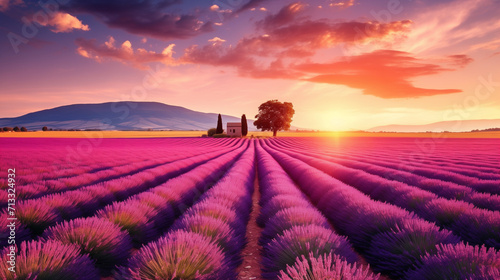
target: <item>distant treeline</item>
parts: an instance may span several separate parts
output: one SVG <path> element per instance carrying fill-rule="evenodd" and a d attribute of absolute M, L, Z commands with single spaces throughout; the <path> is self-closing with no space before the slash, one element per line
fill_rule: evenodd
<path fill-rule="evenodd" d="M 103 131 L 100 129 L 67 129 L 53 128 L 49 128 L 45 126 L 42 129 L 42 131 Z M 0 132 L 28 132 L 28 129 L 25 127 L 24 126 L 20 128 L 17 126 L 15 127 L 6 127 L 0 128 Z"/>
<path fill-rule="evenodd" d="M 44 127 L 43 126 L 42 131 L 102 131 L 102 129 L 68 129 L 52 128 Z"/>
<path fill-rule="evenodd" d="M 475 129 L 475 130 L 459 132 L 443 131 L 437 132 L 439 131 L 434 131 L 416 132 L 406 132 L 388 131 L 382 131 L 372 132 L 375 133 L 460 133 L 479 132 L 489 132 L 500 131 L 500 128 L 489 128 L 487 129 Z M 365 131 L 363 132 L 367 132 L 369 131 Z"/>
<path fill-rule="evenodd" d="M 470 131 L 473 132 L 489 132 L 496 131 L 500 131 L 500 128 L 490 128 L 486 129 L 482 129 L 482 130 L 477 129 Z"/>
<path fill-rule="evenodd" d="M 9 132 L 13 131 L 14 132 L 27 132 L 28 130 L 24 126 L 20 128 L 17 126 L 13 128 L 11 127 L 3 127 L 1 130 L 1 132 Z"/>

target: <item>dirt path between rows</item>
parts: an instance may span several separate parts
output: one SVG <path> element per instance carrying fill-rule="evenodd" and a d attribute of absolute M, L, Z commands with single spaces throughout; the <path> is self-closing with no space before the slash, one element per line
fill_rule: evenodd
<path fill-rule="evenodd" d="M 256 220 L 260 212 L 260 207 L 259 202 L 260 196 L 258 180 L 258 177 L 256 173 L 254 184 L 254 192 L 252 198 L 252 210 L 247 228 L 247 235 L 246 235 L 248 242 L 247 246 L 242 250 L 243 263 L 237 268 L 238 276 L 238 280 L 242 279 L 249 280 L 262 280 L 260 267 L 262 258 L 261 253 L 262 247 L 258 244 L 258 240 L 261 234 L 262 229 L 257 225 Z"/>

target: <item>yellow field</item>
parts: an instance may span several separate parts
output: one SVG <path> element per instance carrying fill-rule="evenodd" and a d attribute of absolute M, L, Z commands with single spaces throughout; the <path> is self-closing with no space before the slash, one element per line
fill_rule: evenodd
<path fill-rule="evenodd" d="M 152 138 L 175 137 L 199 137 L 207 132 L 201 131 L 44 131 L 39 131 L 35 132 L 4 132 L 0 133 L 0 138 L 4 137 L 25 138 Z M 485 132 L 463 133 L 380 133 L 358 132 L 278 132 L 278 137 L 398 137 L 441 138 L 500 138 L 500 132 Z M 272 137 L 272 132 L 249 132 L 248 137 L 252 136 L 257 137 Z"/>
<path fill-rule="evenodd" d="M 385 133 L 357 132 L 278 132 L 278 137 L 407 137 L 430 138 L 500 138 L 500 132 L 478 132 L 470 133 L 472 132 L 454 133 Z M 272 133 L 266 132 L 266 136 L 272 136 Z M 249 131 L 249 135 L 251 134 Z"/>
<path fill-rule="evenodd" d="M 198 137 L 207 132 L 195 131 L 37 131 L 35 132 L 12 132 L 0 133 L 0 137 L 11 137 L 34 138 L 152 138 L 175 137 Z"/>

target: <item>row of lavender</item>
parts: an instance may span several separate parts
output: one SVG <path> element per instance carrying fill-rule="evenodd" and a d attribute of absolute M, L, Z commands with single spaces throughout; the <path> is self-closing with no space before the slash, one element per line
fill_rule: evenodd
<path fill-rule="evenodd" d="M 480 160 L 468 161 L 460 161 L 461 164 L 446 168 L 439 168 L 434 164 L 419 164 L 417 160 L 403 164 L 396 161 L 392 151 L 386 151 L 386 155 L 382 156 L 378 153 L 372 157 L 368 154 L 346 155 L 346 152 L 325 152 L 329 149 L 322 147 L 317 147 L 313 151 L 328 155 L 334 159 L 338 163 L 355 168 L 359 168 L 375 174 L 380 174 L 389 178 L 389 179 L 401 181 L 410 184 L 417 184 L 425 178 L 428 186 L 431 183 L 428 179 L 432 179 L 451 183 L 448 187 L 462 186 L 475 191 L 496 194 L 500 193 L 499 184 L 500 186 L 500 166 L 496 165 L 496 168 L 484 168 L 487 170 L 472 170 L 476 166 L 481 166 L 482 162 Z M 290 148 L 301 148 L 303 151 L 303 147 L 299 141 L 288 141 L 283 147 Z M 491 146 L 495 147 L 493 140 Z M 490 146 L 489 141 L 485 146 Z M 462 146 L 461 149 L 467 149 Z M 464 166 L 464 163 L 470 164 Z M 500 152 L 500 147 L 497 151 Z M 473 149 L 472 153 L 476 152 Z M 437 181 L 430 181 L 435 183 Z"/>
<path fill-rule="evenodd" d="M 156 157 L 161 157 L 165 154 L 176 153 L 178 149 L 182 151 L 195 150 L 201 151 L 224 146 L 236 139 L 226 139 L 215 142 L 202 139 L 193 139 L 187 142 L 180 138 L 153 139 L 147 141 L 148 145 L 143 145 L 144 139 L 94 139 L 58 139 L 15 139 L 4 138 L 0 147 L 4 161 L 0 162 L 0 169 L 10 168 L 14 166 L 23 166 L 19 171 L 19 183 L 26 184 L 46 180 L 64 178 L 86 173 L 90 173 L 131 163 L 149 160 Z M 5 185 L 0 184 L 0 189 Z M 4 183 L 4 177 L 0 181 Z"/>
<path fill-rule="evenodd" d="M 498 207 L 498 204 L 490 204 L 493 210 L 481 209 L 469 203 L 440 197 L 433 193 L 419 188 L 395 181 L 388 180 L 382 177 L 374 175 L 364 171 L 366 169 L 354 169 L 332 162 L 331 158 L 318 155 L 312 156 L 304 155 L 292 149 L 278 149 L 274 146 L 277 150 L 290 154 L 304 162 L 359 190 L 374 199 L 396 205 L 402 208 L 413 212 L 421 217 L 453 232 L 467 242 L 474 245 L 486 245 L 500 250 L 500 212 L 495 210 L 494 206 Z"/>
<path fill-rule="evenodd" d="M 388 160 L 400 164 L 403 170 L 405 166 L 409 168 L 420 165 L 429 167 L 438 167 L 445 170 L 453 167 L 455 172 L 466 175 L 467 171 L 481 171 L 485 176 L 492 175 L 497 178 L 500 173 L 500 167 L 497 162 L 500 161 L 500 140 L 496 139 L 443 139 L 409 138 L 342 138 L 335 141 L 325 138 L 311 138 L 307 139 L 295 138 L 290 138 L 286 139 L 281 139 L 281 142 L 298 147 L 324 153 L 333 153 L 337 155 L 350 156 L 355 159 L 367 157 L 384 162 Z"/>
<path fill-rule="evenodd" d="M 375 271 L 380 272 L 396 279 L 497 279 L 500 274 L 500 254 L 483 246 L 472 246 L 462 243 L 459 237 L 451 232 L 421 218 L 414 213 L 391 204 L 375 200 L 348 184 L 342 182 L 327 174 L 332 173 L 337 174 L 339 166 L 332 166 L 326 161 L 302 155 L 298 152 L 269 145 L 271 141 L 260 141 L 266 151 L 274 157 L 301 189 L 332 223 L 338 233 L 346 235 L 357 251 L 365 257 Z M 385 183 L 381 181 L 370 182 L 367 174 L 352 174 L 345 178 L 352 178 L 352 183 L 359 182 L 358 188 L 373 188 L 374 192 L 380 195 L 391 195 L 402 186 L 394 185 L 390 188 L 377 188 Z M 470 231 L 481 231 L 483 235 L 471 237 L 465 234 L 459 234 L 462 238 L 466 236 L 472 240 L 481 239 L 482 242 L 495 247 L 499 235 L 492 234 L 499 228 L 487 229 L 484 227 Z M 412 193 L 405 190 L 406 196 L 402 197 L 400 204 L 406 204 L 414 210 L 422 196 L 412 197 Z M 433 209 L 426 212 L 439 218 Z M 498 226 L 497 221 L 490 221 L 489 225 Z M 471 222 L 468 227 L 477 227 L 475 223 Z M 317 169 L 319 163 L 324 164 L 323 168 Z M 493 239 L 485 239 L 485 235 Z"/>
<path fill-rule="evenodd" d="M 241 262 L 240 253 L 246 243 L 246 226 L 251 208 L 254 176 L 254 144 L 250 142 L 249 147 L 223 178 L 214 186 L 202 195 L 199 201 L 186 211 L 163 237 L 146 245 L 128 260 L 127 264 L 118 268 L 114 279 L 236 279 L 236 268 Z"/>
<path fill-rule="evenodd" d="M 76 219 L 61 223 L 44 230 L 58 220 L 54 220 L 49 224 L 39 222 L 45 215 L 20 217 L 23 222 L 32 232 L 28 239 L 44 232 L 38 241 L 23 242 L 18 250 L 17 277 L 27 277 L 31 273 L 43 279 L 99 279 L 99 273 L 106 276 L 113 267 L 124 264 L 130 255 L 132 246 L 139 247 L 143 244 L 156 239 L 168 229 L 172 221 L 189 207 L 211 186 L 217 182 L 243 151 L 247 150 L 248 143 L 244 143 L 236 149 L 228 148 L 210 156 L 202 155 L 175 163 L 174 170 L 183 174 L 146 191 L 147 187 L 131 190 L 130 185 L 123 184 L 115 189 L 115 195 L 123 191 L 122 196 L 129 197 L 126 201 L 113 203 L 100 210 L 96 211 L 99 207 L 86 206 L 81 208 L 93 209 L 88 211 L 96 214 L 90 218 Z M 5 274 L 8 270 L 2 266 L 2 278 L 13 279 L 11 274 Z M 29 209 L 32 205 L 44 205 L 30 200 L 24 202 Z M 159 174 L 173 174 L 167 170 L 160 170 Z M 182 166 L 196 167 L 189 171 Z M 56 212 L 49 209 L 44 214 Z M 30 215 L 39 214 L 34 209 Z M 232 177 L 238 172 L 229 172 Z M 141 193 L 130 197 L 131 193 Z M 82 268 L 76 270 L 75 265 Z M 152 180 L 151 184 L 159 182 Z M 93 203 L 91 198 L 87 203 Z M 74 203 L 69 201 L 68 206 Z M 59 255 L 58 250 L 64 253 Z M 5 253 L 10 249 L 6 248 Z"/>
<path fill-rule="evenodd" d="M 275 160 L 259 146 L 257 150 L 258 154 L 259 179 L 261 195 L 260 203 L 262 207 L 261 212 L 257 220 L 258 225 L 264 228 L 260 240 L 263 250 L 263 276 L 268 279 L 281 279 L 285 280 L 300 279 L 379 279 L 379 276 L 370 272 L 369 268 L 361 264 L 361 260 L 345 238 L 335 233 L 325 217 L 314 207 Z"/>
<path fill-rule="evenodd" d="M 51 151 L 49 156 L 37 156 L 29 151 L 18 153 L 14 152 L 20 147 L 14 145 L 6 155 L 7 159 L 4 163 L 10 166 L 23 166 L 16 179 L 23 187 L 17 191 L 17 200 L 40 197 L 44 195 L 77 189 L 88 185 L 95 184 L 126 176 L 170 162 L 231 146 L 231 143 L 220 142 L 215 145 L 205 146 L 200 143 L 192 143 L 201 146 L 190 149 L 182 148 L 185 144 L 179 141 L 169 141 L 163 149 L 159 149 L 157 142 L 152 147 L 145 145 L 137 145 L 132 152 L 127 151 L 124 146 L 120 148 L 104 146 L 91 157 L 83 157 L 76 167 L 74 164 L 59 166 L 56 161 L 61 161 L 68 152 L 62 148 L 57 148 Z M 0 185 L 0 206 L 4 206 L 7 200 L 6 184 L 2 181 Z M 8 157 L 15 155 L 18 162 Z M 45 161 L 52 159 L 51 164 Z M 31 163 L 24 162 L 31 159 Z M 233 145 L 237 142 L 232 140 Z"/>
<path fill-rule="evenodd" d="M 146 170 L 127 176 L 107 181 L 94 185 L 84 187 L 79 189 L 58 194 L 53 194 L 34 199 L 21 201 L 16 206 L 16 217 L 19 222 L 18 228 L 16 233 L 17 243 L 39 235 L 47 228 L 63 220 L 68 220 L 76 218 L 94 215 L 98 210 L 115 201 L 123 201 L 132 195 L 140 193 L 165 182 L 170 179 L 180 175 L 191 169 L 212 159 L 218 157 L 235 149 L 233 146 L 217 151 L 188 158 Z M 6 245 L 9 229 L 4 225 L 0 230 L 0 237 L 2 247 Z M 4 208 L 0 214 L 2 226 L 7 222 L 8 212 Z M 242 143 L 239 143 L 237 147 L 241 147 Z"/>

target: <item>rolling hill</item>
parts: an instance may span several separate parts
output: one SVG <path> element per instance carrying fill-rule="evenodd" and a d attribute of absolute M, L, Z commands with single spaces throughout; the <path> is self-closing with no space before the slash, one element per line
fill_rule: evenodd
<path fill-rule="evenodd" d="M 63 106 L 31 113 L 19 117 L 11 118 L 0 118 L 0 126 L 19 127 L 23 126 L 30 130 L 41 130 L 43 126 L 55 129 L 90 129 L 113 130 L 144 130 L 148 129 L 161 130 L 206 130 L 213 127 L 216 127 L 218 114 L 212 113 L 204 113 L 191 110 L 178 106 L 174 106 L 156 102 L 108 102 L 110 103 L 92 104 L 78 104 Z M 225 129 L 227 122 L 240 122 L 240 118 L 226 115 L 222 115 Z M 248 120 L 248 124 L 249 130 L 257 130 L 253 125 L 253 120 Z"/>
<path fill-rule="evenodd" d="M 445 131 L 454 132 L 465 132 L 474 130 L 479 129 L 479 130 L 493 128 L 500 128 L 500 119 L 487 119 L 483 120 L 465 120 L 447 121 L 439 122 L 423 125 L 392 125 L 380 126 L 369 129 L 366 131 L 374 132 L 378 132 L 382 131 L 389 132 L 425 132 L 429 131 L 434 132 L 441 132 Z"/>

